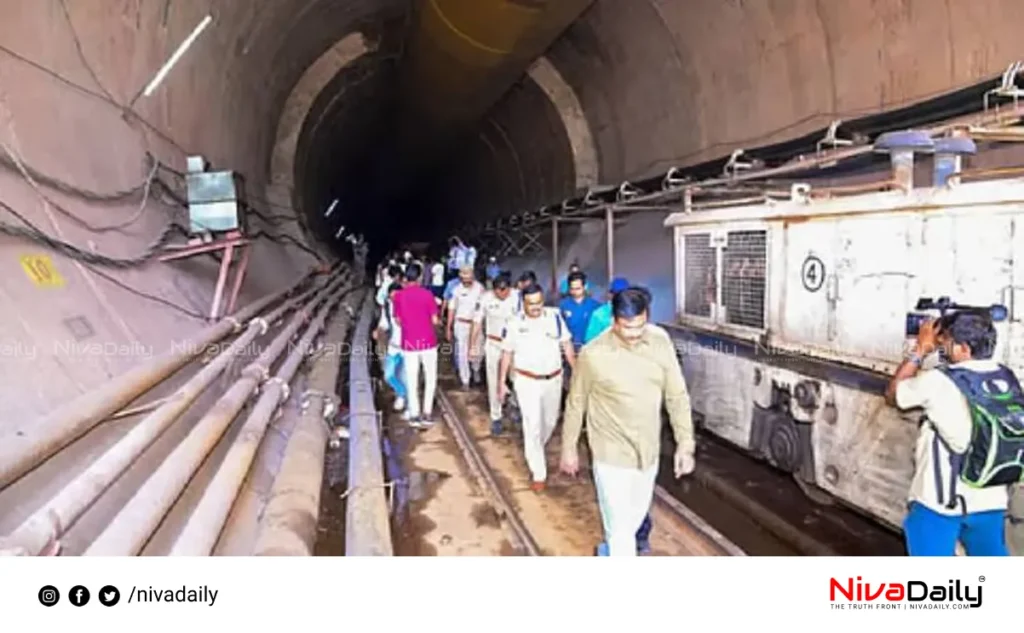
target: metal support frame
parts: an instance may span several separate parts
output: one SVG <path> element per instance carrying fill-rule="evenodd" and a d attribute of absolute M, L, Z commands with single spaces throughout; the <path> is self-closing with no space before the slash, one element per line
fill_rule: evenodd
<path fill-rule="evenodd" d="M 614 275 L 614 208 L 608 207 L 605 212 L 606 234 L 607 277 L 609 288 Z"/>
<path fill-rule="evenodd" d="M 528 252 L 535 250 L 539 252 L 543 252 L 544 248 L 540 242 L 541 232 L 531 231 L 524 229 L 513 231 L 497 228 L 494 232 L 501 244 L 496 252 L 496 256 L 502 257 L 514 252 L 516 256 L 521 256 Z"/>
<path fill-rule="evenodd" d="M 210 321 L 218 319 L 222 314 L 232 314 L 247 270 L 251 241 L 244 238 L 239 231 L 227 232 L 223 237 L 208 243 L 190 244 L 180 247 L 170 247 L 166 250 L 175 252 L 159 257 L 159 261 L 164 262 L 177 260 L 222 250 L 220 267 L 209 316 Z M 241 252 L 240 260 L 233 279 L 226 306 L 222 312 L 223 295 L 236 249 Z"/>
<path fill-rule="evenodd" d="M 551 219 L 552 244 L 551 249 L 552 254 L 551 259 L 552 266 L 551 287 L 551 296 L 556 296 L 558 289 L 558 285 L 557 281 L 558 277 L 559 238 L 559 218 L 556 217 Z"/>

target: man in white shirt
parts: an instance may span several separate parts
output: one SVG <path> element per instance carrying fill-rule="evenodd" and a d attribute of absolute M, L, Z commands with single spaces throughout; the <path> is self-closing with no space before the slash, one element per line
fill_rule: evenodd
<path fill-rule="evenodd" d="M 987 375 L 1002 375 L 1001 382 L 1006 383 L 1008 398 L 1014 402 L 1021 398 L 1019 384 L 1010 372 L 991 359 L 996 343 L 996 333 L 990 315 L 964 311 L 952 314 L 938 322 L 925 322 L 920 328 L 915 352 L 900 365 L 886 391 L 886 400 L 901 409 L 921 408 L 924 412 L 916 448 L 915 471 L 908 497 L 909 507 L 904 522 L 904 532 L 909 556 L 953 556 L 959 540 L 969 556 L 1007 556 L 1004 526 L 1008 503 L 1008 485 L 978 487 L 968 484 L 961 478 L 965 473 L 963 459 L 970 452 L 975 424 L 967 395 L 958 384 L 963 379 L 981 378 L 989 390 Z M 940 348 L 949 365 L 919 372 L 923 360 Z"/>
<path fill-rule="evenodd" d="M 394 411 L 400 411 L 405 408 L 406 391 L 403 379 L 404 372 L 403 365 L 403 354 L 401 344 L 401 326 L 394 317 L 393 300 L 396 293 L 403 288 L 399 282 L 392 282 L 387 288 L 388 297 L 383 307 L 377 329 L 373 333 L 373 338 L 376 342 L 383 335 L 388 335 L 387 349 L 383 366 L 385 382 L 395 391 Z"/>
<path fill-rule="evenodd" d="M 455 287 L 452 298 L 448 305 L 448 317 L 446 326 L 448 341 L 455 341 L 455 359 L 460 381 L 464 388 L 469 388 L 472 379 L 479 382 L 480 359 L 470 344 L 474 319 L 477 313 L 484 290 L 483 285 L 476 281 L 473 269 L 467 266 L 460 269 L 459 274 L 460 284 Z"/>
<path fill-rule="evenodd" d="M 503 350 L 502 346 L 507 325 L 510 319 L 516 314 L 518 302 L 517 292 L 511 288 L 511 281 L 508 274 L 502 273 L 493 278 L 493 289 L 484 293 L 481 299 L 479 308 L 474 318 L 471 340 L 471 349 L 478 349 L 481 336 L 487 337 L 484 348 L 487 386 L 492 435 L 500 435 L 502 431 L 502 401 L 498 396 L 499 367 Z"/>
<path fill-rule="evenodd" d="M 389 295 L 389 287 L 396 281 L 400 282 L 402 275 L 402 270 L 395 264 L 389 265 L 384 274 L 381 285 L 378 288 L 375 299 L 378 306 L 383 307 L 388 299 Z"/>
<path fill-rule="evenodd" d="M 432 291 L 437 299 L 443 300 L 443 296 L 445 284 L 445 265 L 440 261 L 435 261 L 430 267 L 431 291 Z"/>
<path fill-rule="evenodd" d="M 514 374 L 513 382 L 522 418 L 525 458 L 532 477 L 531 489 L 539 493 L 546 487 L 547 471 L 545 447 L 554 431 L 559 417 L 562 392 L 562 357 L 563 353 L 571 369 L 576 364 L 571 335 L 559 311 L 555 308 L 545 307 L 542 288 L 534 282 L 523 291 L 523 311 L 508 321 L 503 344 L 503 351 L 498 380 L 498 401 L 503 401 L 508 392 L 506 381 L 512 370 Z"/>

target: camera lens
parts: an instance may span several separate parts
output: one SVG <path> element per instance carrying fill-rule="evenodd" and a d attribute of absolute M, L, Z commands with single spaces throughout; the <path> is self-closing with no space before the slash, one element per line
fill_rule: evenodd
<path fill-rule="evenodd" d="M 919 314 L 909 313 L 906 316 L 905 332 L 907 336 L 917 336 L 920 331 L 920 327 L 925 317 Z"/>

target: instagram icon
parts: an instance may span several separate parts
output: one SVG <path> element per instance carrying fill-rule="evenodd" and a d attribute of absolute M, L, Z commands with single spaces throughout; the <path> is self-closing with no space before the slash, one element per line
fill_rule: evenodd
<path fill-rule="evenodd" d="M 60 594 L 56 587 L 47 585 L 41 588 L 38 593 L 39 602 L 44 606 L 49 607 L 56 605 L 60 599 Z"/>

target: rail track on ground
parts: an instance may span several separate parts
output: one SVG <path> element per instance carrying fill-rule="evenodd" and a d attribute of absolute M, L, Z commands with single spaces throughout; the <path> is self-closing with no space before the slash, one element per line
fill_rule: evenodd
<path fill-rule="evenodd" d="M 500 477 L 488 462 L 468 423 L 452 403 L 446 390 L 442 387 L 437 391 L 437 400 L 442 419 L 458 447 L 461 456 L 481 490 L 489 500 L 514 543 L 513 547 L 520 555 L 533 556 L 544 555 L 540 540 L 520 513 L 514 500 L 502 483 Z M 745 552 L 722 533 L 658 484 L 655 489 L 654 506 L 670 516 L 672 520 L 658 522 L 658 529 L 675 531 L 677 540 L 693 540 L 695 536 L 701 540 L 700 549 L 721 556 L 746 556 Z M 601 540 L 601 525 L 595 525 L 593 531 L 595 544 Z"/>

